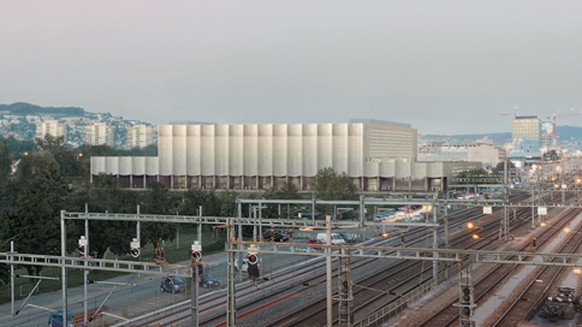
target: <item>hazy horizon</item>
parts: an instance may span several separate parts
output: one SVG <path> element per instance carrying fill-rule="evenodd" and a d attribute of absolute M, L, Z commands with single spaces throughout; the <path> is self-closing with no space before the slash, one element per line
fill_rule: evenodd
<path fill-rule="evenodd" d="M 106 112 L 129 119 L 149 121 L 155 125 L 176 121 L 200 121 L 220 123 L 301 123 L 346 122 L 354 118 L 381 119 L 409 124 L 421 134 L 453 135 L 510 132 L 512 113 L 534 114 L 543 120 L 558 112 L 557 125 L 582 126 L 582 93 L 578 90 L 582 82 L 582 22 L 577 15 L 582 9 L 582 2 L 569 0 L 556 2 L 532 0 L 469 2 L 459 0 L 429 1 L 399 0 L 389 1 L 303 0 L 274 2 L 253 0 L 242 2 L 213 1 L 207 2 L 177 0 L 170 2 L 143 0 L 84 2 L 65 0 L 27 2 L 15 0 L 4 0 L 0 6 L 0 38 L 3 42 L 0 64 L 0 103 L 26 102 L 42 106 L 62 106 L 81 107 L 91 112 Z"/>

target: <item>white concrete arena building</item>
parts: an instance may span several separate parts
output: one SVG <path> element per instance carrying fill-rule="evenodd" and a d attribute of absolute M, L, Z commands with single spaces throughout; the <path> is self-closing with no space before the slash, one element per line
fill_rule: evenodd
<path fill-rule="evenodd" d="M 310 181 L 321 169 L 330 167 L 339 173 L 345 173 L 361 191 L 429 191 L 445 187 L 447 177 L 456 172 L 480 167 L 480 163 L 416 163 L 417 149 L 417 131 L 408 124 L 374 120 L 354 120 L 347 123 L 297 124 L 208 124 L 162 125 L 158 126 L 158 157 L 91 157 L 91 177 L 94 182 L 99 174 L 112 174 L 118 177 L 123 186 L 141 189 L 154 182 L 159 182 L 171 189 L 205 189 L 260 190 L 279 186 L 285 182 L 294 184 L 301 190 L 310 190 Z"/>

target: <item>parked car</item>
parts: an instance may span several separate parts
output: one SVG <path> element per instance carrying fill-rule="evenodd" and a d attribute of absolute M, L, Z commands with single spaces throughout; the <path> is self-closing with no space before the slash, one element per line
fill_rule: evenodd
<path fill-rule="evenodd" d="M 322 240 L 318 239 L 311 239 L 306 243 L 312 245 L 321 244 L 321 245 L 325 244 Z"/>
<path fill-rule="evenodd" d="M 289 240 L 289 235 L 279 230 L 270 230 L 263 233 L 263 239 L 268 242 L 284 242 Z"/>
<path fill-rule="evenodd" d="M 322 240 L 318 239 L 310 239 L 307 243 L 307 244 L 312 245 L 325 245 L 325 244 Z M 317 248 L 319 248 L 318 246 Z"/>
<path fill-rule="evenodd" d="M 352 234 L 348 233 L 340 232 L 340 236 L 344 239 L 347 244 L 352 244 L 357 242 L 357 236 L 356 234 Z"/>
<path fill-rule="evenodd" d="M 222 284 L 221 283 L 217 278 L 210 274 L 202 274 L 200 278 L 199 287 L 207 288 L 211 288 L 220 286 Z"/>
<path fill-rule="evenodd" d="M 333 245 L 339 245 L 346 244 L 346 241 L 338 234 L 340 233 L 331 233 L 331 239 L 330 243 Z M 327 234 L 325 233 L 318 233 L 316 238 L 322 241 L 322 243 L 326 244 L 327 242 Z"/>
<path fill-rule="evenodd" d="M 176 293 L 183 292 L 185 289 L 185 285 L 184 281 L 181 277 L 172 275 L 166 277 L 161 280 L 160 291 L 163 292 Z"/>

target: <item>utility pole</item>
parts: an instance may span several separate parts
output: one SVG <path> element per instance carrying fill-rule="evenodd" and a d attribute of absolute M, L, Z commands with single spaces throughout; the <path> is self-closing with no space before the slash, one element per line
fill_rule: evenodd
<path fill-rule="evenodd" d="M 435 201 L 433 205 L 433 222 L 437 227 L 433 227 L 433 249 L 435 249 L 436 250 L 432 253 L 435 258 L 439 256 L 439 253 L 435 251 L 438 249 L 438 219 L 437 215 L 438 203 L 435 195 Z M 433 273 L 434 287 L 438 286 L 438 282 L 439 262 L 435 260 L 434 262 L 433 260 Z"/>
<path fill-rule="evenodd" d="M 533 183 L 531 201 L 532 204 L 531 209 L 531 229 L 535 229 L 536 226 L 535 221 L 535 213 L 536 193 L 536 189 L 541 182 L 540 183 L 540 178 L 542 166 L 533 164 L 533 168 L 535 179 L 535 183 Z M 539 198 L 539 193 L 538 196 Z"/>
<path fill-rule="evenodd" d="M 10 258 L 11 262 L 10 266 L 11 286 L 11 313 L 13 317 L 15 314 L 14 306 L 15 304 L 15 280 L 14 259 L 14 255 L 15 251 L 14 246 L 14 241 L 10 241 L 10 254 L 11 252 Z"/>
<path fill-rule="evenodd" d="M 507 145 L 506 148 L 506 152 L 504 164 L 504 205 L 503 230 L 503 238 L 506 243 L 508 240 L 508 207 L 507 209 L 508 203 L 508 168 L 508 159 L 509 153 Z"/>
<path fill-rule="evenodd" d="M 198 321 L 199 303 L 198 305 L 199 293 L 198 285 L 199 279 L 199 270 L 202 266 L 202 247 L 201 242 L 195 240 L 191 247 L 190 255 L 192 263 L 191 266 L 192 271 L 191 286 L 191 311 L 192 327 L 198 327 Z"/>
<path fill-rule="evenodd" d="M 349 249 L 342 249 L 342 254 L 338 259 L 338 291 L 339 293 L 337 299 L 339 306 L 339 327 L 351 327 L 353 322 L 352 311 L 352 300 L 351 267 L 351 253 Z"/>
<path fill-rule="evenodd" d="M 232 243 L 233 239 L 235 241 L 234 230 L 235 219 L 229 219 L 227 230 L 228 249 L 227 258 L 227 298 L 226 327 L 236 327 L 236 300 L 235 277 L 236 271 L 234 266 L 235 258 L 235 252 Z"/>
<path fill-rule="evenodd" d="M 67 295 L 67 289 L 66 266 L 66 229 L 64 215 L 65 211 L 61 209 L 61 217 L 60 221 L 61 233 L 61 263 L 62 285 L 62 293 L 63 303 L 62 301 L 63 309 L 62 308 L 63 315 L 63 321 L 67 321 L 66 320 L 68 316 L 67 308 L 68 304 Z"/>
<path fill-rule="evenodd" d="M 333 306 L 332 295 L 332 264 L 331 247 L 330 249 L 331 241 L 331 216 L 327 215 L 326 218 L 326 272 L 326 286 L 327 320 L 327 326 L 333 326 L 333 311 L 332 304 Z"/>
<path fill-rule="evenodd" d="M 85 260 L 84 265 L 86 268 L 83 273 L 84 277 L 84 326 L 87 326 L 88 322 L 88 292 L 87 288 L 89 271 L 88 268 L 88 262 L 89 261 Z M 86 202 L 85 207 L 85 235 L 86 243 L 84 257 L 86 260 L 89 256 L 89 230 L 88 209 L 88 205 Z"/>

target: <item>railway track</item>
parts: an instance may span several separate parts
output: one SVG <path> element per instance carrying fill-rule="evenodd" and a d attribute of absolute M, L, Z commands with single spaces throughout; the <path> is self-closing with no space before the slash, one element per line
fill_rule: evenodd
<path fill-rule="evenodd" d="M 557 266 L 545 266 L 538 269 L 535 275 L 523 288 L 518 295 L 514 297 L 502 314 L 495 321 L 491 326 L 512 326 L 524 320 L 528 320 L 536 314 L 536 310 L 540 307 L 541 303 L 550 289 L 555 289 L 558 285 L 555 283 L 559 281 L 559 276 L 569 268 Z M 578 230 L 568 234 L 570 237 L 566 243 L 561 246 L 559 252 L 564 253 L 576 253 L 582 248 L 582 233 Z M 535 282 L 541 280 L 545 283 L 541 283 Z"/>
<path fill-rule="evenodd" d="M 425 291 L 430 290 L 432 282 L 432 266 L 416 261 L 408 264 L 408 270 L 393 270 L 402 263 L 398 263 L 394 266 L 388 267 L 362 280 L 358 281 L 357 286 L 353 293 L 353 314 L 356 327 L 370 314 L 386 307 L 390 308 L 395 311 L 399 311 L 399 306 L 405 306 L 407 301 L 402 301 L 403 298 L 409 298 L 419 287 Z M 282 317 L 272 322 L 267 326 L 300 326 L 304 325 L 319 326 L 326 326 L 326 304 L 324 298 L 315 303 L 311 303 L 306 309 L 295 312 L 288 317 Z M 498 221 L 495 220 L 487 224 L 483 224 L 483 241 L 475 242 L 468 233 L 457 237 L 452 240 L 451 245 L 454 248 L 489 249 L 496 246 Z M 520 219 L 516 219 L 511 223 L 515 226 L 526 223 Z M 445 276 L 446 266 L 439 270 L 439 276 Z M 337 306 L 335 306 L 333 316 L 337 317 Z M 286 324 L 288 320 L 292 324 Z M 334 324 L 338 323 L 337 319 Z"/>
<path fill-rule="evenodd" d="M 279 297 L 284 297 L 291 293 L 297 294 L 305 293 L 319 285 L 325 280 L 325 262 L 322 257 L 318 257 L 306 261 L 301 265 L 275 272 L 269 276 L 269 281 L 258 283 L 259 291 L 256 285 L 247 281 L 237 284 L 236 288 L 237 296 L 237 313 L 243 318 L 247 311 L 254 312 L 253 308 L 269 302 L 277 302 Z M 216 326 L 225 321 L 225 309 L 226 299 L 224 290 L 203 296 L 200 300 L 200 325 Z M 190 319 L 190 300 L 185 300 L 174 306 L 166 314 L 162 312 L 154 317 L 133 320 L 133 324 L 146 326 L 161 323 L 168 325 L 179 324 Z M 481 215 L 477 209 L 462 209 L 450 216 L 450 228 L 460 228 L 464 223 L 463 217 L 474 217 L 478 221 Z M 407 232 L 407 244 L 413 245 L 425 240 L 425 232 L 419 229 Z M 376 239 L 367 243 L 367 245 L 381 245 L 396 246 L 399 242 L 399 238 L 390 238 L 386 239 Z M 365 269 L 366 265 L 379 259 L 359 259 L 352 262 L 354 269 Z M 334 273 L 337 268 L 337 264 L 334 259 L 333 265 Z M 296 244 L 304 246 L 306 244 Z"/>
<path fill-rule="evenodd" d="M 495 266 L 479 279 L 474 282 L 474 288 L 475 302 L 478 308 L 481 302 L 487 299 L 487 296 L 493 292 L 497 287 L 510 278 L 517 267 L 512 265 L 504 264 Z M 421 321 L 418 326 L 426 327 L 439 326 L 458 326 L 459 308 L 453 306 L 453 304 L 458 302 L 458 297 L 447 303 L 441 310 Z M 558 221 L 554 229 L 547 230 L 538 236 L 537 241 L 539 246 L 543 246 L 559 233 L 563 227 L 567 226 L 571 219 L 577 215 L 577 212 L 570 212 L 566 218 Z M 524 244 L 518 251 L 527 250 L 531 244 Z"/>
<path fill-rule="evenodd" d="M 256 285 L 249 282 L 237 283 L 237 323 L 243 327 L 245 319 L 251 321 L 250 325 L 256 325 L 256 317 L 275 308 L 286 306 L 295 299 L 308 297 L 309 293 L 316 293 L 321 297 L 317 289 L 322 287 L 325 279 L 323 270 L 325 265 L 322 258 L 316 258 L 291 270 L 286 270 L 272 274 L 269 280 Z M 354 317 L 361 318 L 382 306 L 400 301 L 420 286 L 430 283 L 432 267 L 418 269 L 418 263 L 399 263 L 380 272 L 369 276 L 354 285 L 354 299 L 361 298 L 366 300 L 354 301 Z M 223 290 L 200 298 L 200 326 L 219 326 L 225 322 L 224 308 L 226 299 Z M 299 301 L 303 306 L 316 313 L 309 313 L 302 311 L 281 314 L 278 320 L 270 325 L 287 326 L 304 324 L 307 320 L 298 318 L 305 316 L 313 320 L 324 311 L 319 301 L 315 300 L 311 302 Z M 164 318 L 158 316 L 154 319 L 134 321 L 136 325 L 147 325 L 162 321 L 164 325 L 178 325 L 190 319 L 190 300 L 182 302 L 182 309 L 175 308 Z M 468 219 L 478 221 L 486 216 L 477 209 L 466 209 L 449 216 L 450 230 L 462 228 Z M 407 245 L 413 245 L 426 240 L 426 231 L 413 230 L 407 233 Z M 373 270 L 366 268 L 379 259 L 361 259 L 352 261 L 352 270 Z M 520 217 L 512 220 L 512 229 L 530 221 L 524 218 L 530 213 L 524 213 L 528 209 L 520 210 Z M 467 247 L 461 242 L 475 243 L 466 234 L 463 241 L 451 240 L 451 247 Z M 492 223 L 483 225 L 484 230 L 496 229 L 498 225 L 498 218 Z M 375 245 L 382 244 L 394 246 L 398 239 L 381 240 Z M 444 267 L 438 271 L 444 279 L 445 272 L 454 273 Z M 486 239 L 495 239 L 495 230 L 486 235 Z M 387 279 L 391 280 L 391 286 L 380 287 Z M 477 242 L 483 248 L 493 242 Z M 414 272 L 413 277 L 405 280 L 398 275 L 410 276 Z M 515 201 L 529 197 L 525 195 Z M 334 272 L 338 266 L 334 261 Z M 309 325 L 315 325 L 310 320 Z M 496 214 L 502 214 L 499 210 Z"/>

